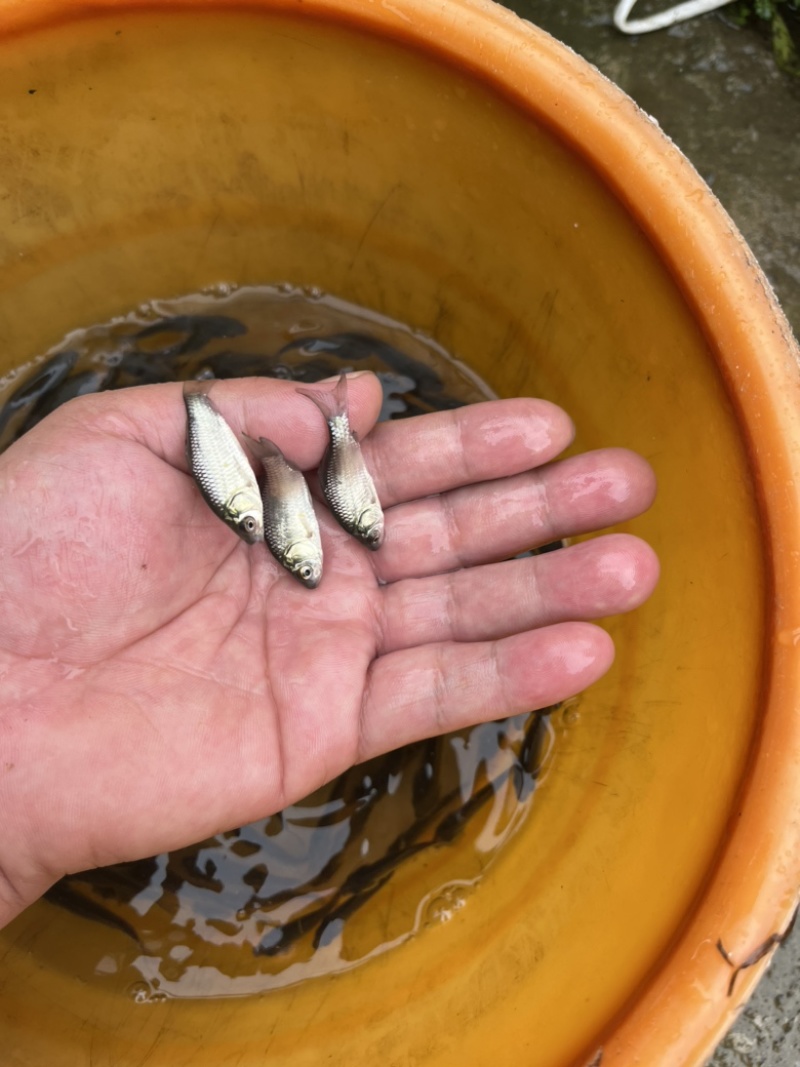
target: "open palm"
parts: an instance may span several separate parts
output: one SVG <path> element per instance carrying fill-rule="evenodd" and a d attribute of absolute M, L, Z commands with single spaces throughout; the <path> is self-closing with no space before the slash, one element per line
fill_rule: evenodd
<path fill-rule="evenodd" d="M 325 555 L 323 583 L 314 591 L 304 588 L 274 561 L 263 544 L 247 546 L 210 512 L 187 472 L 182 387 L 170 383 L 80 398 L 49 417 L 0 457 L 0 679 L 0 800 L 5 828 L 0 848 L 0 898 L 8 918 L 64 873 L 174 849 L 281 809 L 357 762 L 420 738 L 553 703 L 584 688 L 608 669 L 614 655 L 608 636 L 586 620 L 635 607 L 651 593 L 658 570 L 649 547 L 631 536 L 609 535 L 535 558 L 501 562 L 525 548 L 628 519 L 650 505 L 655 487 L 648 465 L 627 451 L 610 449 L 552 463 L 573 435 L 569 417 L 548 402 L 529 399 L 500 401 L 378 426 L 363 444 L 386 514 L 386 544 L 373 554 L 339 528 L 322 504 L 318 506 Z M 302 469 L 315 469 L 327 442 L 320 413 L 288 383 L 249 378 L 215 384 L 213 400 L 236 432 L 268 436 Z M 363 439 L 373 425 L 382 400 L 378 380 L 368 373 L 350 378 L 351 423 Z"/>

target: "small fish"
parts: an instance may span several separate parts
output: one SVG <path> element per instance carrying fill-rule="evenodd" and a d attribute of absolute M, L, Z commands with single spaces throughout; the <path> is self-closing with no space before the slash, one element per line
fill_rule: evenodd
<path fill-rule="evenodd" d="M 287 460 L 277 445 L 262 436 L 257 442 L 245 434 L 248 443 L 261 462 L 265 475 L 263 488 L 264 538 L 275 559 L 308 588 L 316 588 L 322 577 L 323 554 L 318 524 L 307 482 L 302 472 Z"/>
<path fill-rule="evenodd" d="M 365 464 L 357 436 L 350 428 L 347 401 L 347 376 L 342 372 L 333 391 L 298 389 L 299 393 L 313 401 L 325 417 L 330 433 L 330 442 L 320 466 L 320 480 L 324 496 L 339 524 L 373 551 L 381 546 L 384 534 L 384 517 L 374 484 Z"/>
<path fill-rule="evenodd" d="M 214 406 L 207 393 L 214 381 L 186 381 L 182 390 L 188 418 L 187 455 L 190 470 L 204 498 L 214 512 L 246 542 L 250 544 L 264 540 L 263 504 L 257 481 L 246 454 L 232 430 Z"/>

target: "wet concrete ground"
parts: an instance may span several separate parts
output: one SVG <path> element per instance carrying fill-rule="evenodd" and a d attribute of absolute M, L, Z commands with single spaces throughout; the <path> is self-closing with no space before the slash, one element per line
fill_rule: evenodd
<path fill-rule="evenodd" d="M 721 13 L 709 14 L 664 31 L 638 37 L 625 37 L 612 26 L 613 0 L 506 0 L 506 5 L 561 40 L 598 67 L 652 116 L 695 165 L 736 223 L 772 283 L 796 335 L 800 336 L 800 80 L 780 72 L 775 65 L 769 43 L 754 29 L 738 29 Z M 800 1067 L 800 922 L 792 936 L 774 956 L 773 963 L 737 1023 L 712 1058 L 708 1067 Z"/>

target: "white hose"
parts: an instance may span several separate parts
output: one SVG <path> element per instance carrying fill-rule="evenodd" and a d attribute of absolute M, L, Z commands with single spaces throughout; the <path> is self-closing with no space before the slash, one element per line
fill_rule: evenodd
<path fill-rule="evenodd" d="M 614 12 L 613 20 L 616 27 L 623 33 L 632 34 L 645 33 L 665 28 L 674 24 L 720 8 L 733 1 L 731 0 L 687 0 L 665 10 L 641 19 L 629 19 L 630 13 L 638 0 L 620 0 Z"/>

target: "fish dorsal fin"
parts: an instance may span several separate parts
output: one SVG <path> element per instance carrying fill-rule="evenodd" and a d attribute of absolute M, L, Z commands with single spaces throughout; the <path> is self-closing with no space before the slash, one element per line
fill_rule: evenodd
<path fill-rule="evenodd" d="M 271 440 L 260 436 L 258 442 L 243 431 L 242 435 L 248 443 L 250 449 L 264 466 L 269 465 L 302 474 L 301 468 L 287 458 L 278 445 Z"/>
<path fill-rule="evenodd" d="M 298 388 L 297 392 L 314 403 L 328 422 L 342 415 L 347 415 L 348 407 L 347 376 L 343 370 L 335 386 L 332 390 Z"/>
<path fill-rule="evenodd" d="M 259 460 L 275 458 L 279 458 L 286 462 L 285 457 L 282 451 L 274 442 L 269 439 L 262 437 L 256 440 L 243 431 L 242 435 L 247 442 L 251 450 Z"/>

